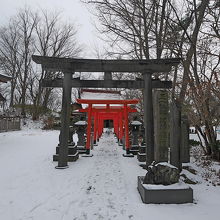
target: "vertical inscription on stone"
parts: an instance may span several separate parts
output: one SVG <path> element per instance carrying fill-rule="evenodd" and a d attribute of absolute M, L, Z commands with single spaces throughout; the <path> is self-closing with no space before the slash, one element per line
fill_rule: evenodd
<path fill-rule="evenodd" d="M 168 157 L 169 137 L 169 131 L 168 127 L 169 119 L 168 111 L 169 107 L 168 102 L 168 92 L 165 90 L 155 90 L 153 95 L 154 99 L 153 103 L 154 105 L 154 124 L 155 152 L 155 161 L 160 162 L 166 162 L 168 161 Z"/>

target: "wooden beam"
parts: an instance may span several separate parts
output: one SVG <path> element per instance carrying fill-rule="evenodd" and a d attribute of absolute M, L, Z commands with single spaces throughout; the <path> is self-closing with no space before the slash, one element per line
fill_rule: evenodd
<path fill-rule="evenodd" d="M 77 72 L 152 72 L 169 72 L 173 66 L 177 66 L 180 62 L 179 58 L 162 59 L 140 60 L 112 60 L 90 59 L 83 59 L 63 58 L 53 57 L 39 56 L 33 55 L 32 57 L 33 61 L 37 63 L 37 64 L 41 64 L 43 69 L 48 70 L 55 71 L 70 72 L 68 71 Z"/>
<path fill-rule="evenodd" d="M 82 104 L 136 104 L 140 101 L 136 99 L 128 100 L 103 100 L 87 99 L 77 99 L 77 103 Z"/>
<path fill-rule="evenodd" d="M 142 89 L 146 86 L 145 85 L 143 80 L 136 80 L 138 81 L 132 80 L 81 80 L 77 78 L 78 79 L 72 79 L 71 82 L 71 86 L 74 88 L 123 88 L 138 89 Z M 63 86 L 63 79 L 61 78 L 59 79 L 49 80 L 45 79 L 41 82 L 43 87 L 48 87 L 59 88 Z M 172 88 L 172 83 L 173 82 L 169 81 L 152 80 L 152 88 L 162 88 L 167 89 Z"/>
<path fill-rule="evenodd" d="M 103 109 L 92 109 L 92 110 L 95 114 L 96 112 L 99 113 L 119 113 L 124 110 L 122 109 L 109 109 L 111 110 Z M 128 112 L 130 113 L 134 113 L 138 111 L 135 109 L 128 108 Z M 80 109 L 79 112 L 87 112 L 89 111 L 87 107 L 86 109 Z"/>

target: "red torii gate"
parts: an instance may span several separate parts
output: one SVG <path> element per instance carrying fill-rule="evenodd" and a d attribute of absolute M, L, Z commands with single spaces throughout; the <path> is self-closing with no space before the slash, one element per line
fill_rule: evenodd
<path fill-rule="evenodd" d="M 132 108 L 128 105 L 136 104 L 139 102 L 137 99 L 131 100 L 103 100 L 83 99 L 77 99 L 77 103 L 82 104 L 88 104 L 88 107 L 85 109 L 81 109 L 78 111 L 82 112 L 86 112 L 88 115 L 87 131 L 87 135 L 86 150 L 87 154 L 90 154 L 91 133 L 92 127 L 92 119 L 94 119 L 94 124 L 93 128 L 94 136 L 94 142 L 96 143 L 99 138 L 100 138 L 103 131 L 104 124 L 104 120 L 113 120 L 114 127 L 114 131 L 117 137 L 121 142 L 123 140 L 122 139 L 125 135 L 125 141 L 126 153 L 129 154 L 130 152 L 129 131 L 128 118 L 128 114 L 132 112 L 137 112 L 137 110 L 133 108 Z M 96 104 L 100 104 L 105 106 L 92 106 Z M 110 105 L 115 105 L 117 104 L 120 106 L 112 106 Z"/>

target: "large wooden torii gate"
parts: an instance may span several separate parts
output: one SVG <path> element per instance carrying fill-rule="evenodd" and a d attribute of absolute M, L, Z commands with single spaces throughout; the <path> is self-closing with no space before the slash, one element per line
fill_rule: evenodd
<path fill-rule="evenodd" d="M 152 80 L 152 74 L 159 72 L 167 72 L 171 71 L 172 66 L 177 66 L 180 62 L 180 58 L 143 60 L 112 60 L 90 59 L 59 58 L 42 56 L 32 56 L 33 60 L 38 64 L 40 64 L 44 70 L 53 71 L 60 71 L 64 73 L 64 79 L 47 80 L 43 80 L 42 86 L 47 87 L 62 87 L 63 89 L 61 125 L 61 136 L 59 158 L 57 168 L 68 168 L 68 142 L 70 119 L 71 89 L 72 87 L 97 88 L 117 88 L 140 89 L 144 89 L 144 119 L 146 143 L 146 165 L 151 164 L 154 160 L 154 134 L 153 113 L 152 92 L 152 88 L 171 88 L 171 82 L 165 82 L 157 80 Z M 140 72 L 143 76 L 143 80 L 122 80 L 124 81 L 116 80 L 112 80 L 111 75 L 112 72 Z M 87 80 L 73 79 L 72 76 L 76 72 L 104 72 L 105 74 L 104 80 Z"/>

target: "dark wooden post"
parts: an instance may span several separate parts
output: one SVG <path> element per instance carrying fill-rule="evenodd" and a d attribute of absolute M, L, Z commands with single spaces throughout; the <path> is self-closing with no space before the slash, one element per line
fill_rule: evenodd
<path fill-rule="evenodd" d="M 174 166 L 176 166 L 180 171 L 182 168 L 182 166 L 180 156 L 181 137 L 181 109 L 180 104 L 176 101 L 174 100 L 171 104 L 171 108 L 170 115 L 171 113 L 170 120 L 171 118 L 170 129 L 170 163 Z"/>
<path fill-rule="evenodd" d="M 144 125 L 145 129 L 146 145 L 146 166 L 149 166 L 154 160 L 154 129 L 153 110 L 152 91 L 152 83 L 151 74 L 149 73 L 143 73 L 144 83 L 145 87 L 144 88 Z"/>
<path fill-rule="evenodd" d="M 71 92 L 72 88 L 71 87 L 72 73 L 64 73 L 63 88 L 62 102 L 61 121 L 60 141 L 60 146 L 58 162 L 58 166 L 55 167 L 58 169 L 63 169 L 68 168 L 68 146 L 69 134 L 70 118 L 70 114 L 71 96 Z"/>

